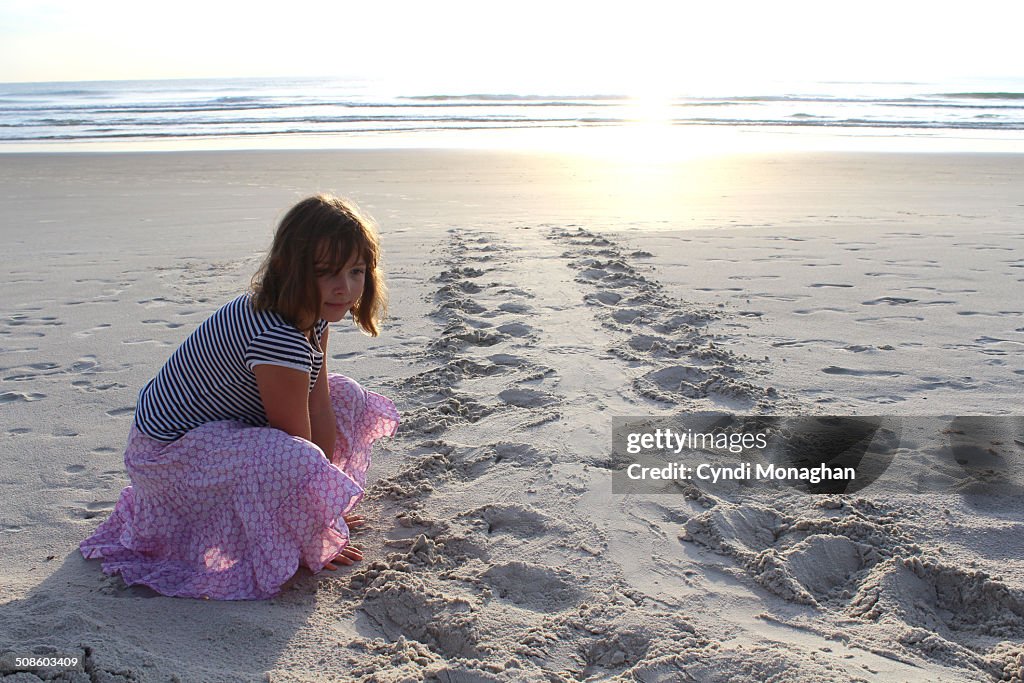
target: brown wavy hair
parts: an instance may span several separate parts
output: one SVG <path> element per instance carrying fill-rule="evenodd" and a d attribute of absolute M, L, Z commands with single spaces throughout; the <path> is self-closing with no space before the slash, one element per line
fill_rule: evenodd
<path fill-rule="evenodd" d="M 352 316 L 356 325 L 371 336 L 379 336 L 379 326 L 386 314 L 387 292 L 381 268 L 381 250 L 378 233 L 372 219 L 360 212 L 354 203 L 329 194 L 318 194 L 301 201 L 289 210 L 277 228 L 271 248 L 251 282 L 254 309 L 276 312 L 300 330 L 309 332 L 319 319 L 322 305 L 316 277 L 339 270 L 346 265 L 353 254 L 357 254 L 365 261 L 366 269 L 364 288 L 361 296 L 352 309 Z"/>

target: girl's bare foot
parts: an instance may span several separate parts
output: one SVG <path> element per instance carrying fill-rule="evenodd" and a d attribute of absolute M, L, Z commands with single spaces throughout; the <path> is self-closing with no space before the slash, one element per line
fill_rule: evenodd
<path fill-rule="evenodd" d="M 340 565 L 350 566 L 363 559 L 360 549 L 352 545 L 348 545 L 341 551 L 339 555 L 324 565 L 324 569 L 331 571 L 337 570 Z"/>
<path fill-rule="evenodd" d="M 335 571 L 340 565 L 350 566 L 356 562 L 362 560 L 363 556 L 359 548 L 350 544 L 343 549 L 340 554 L 325 565 L 324 568 L 331 571 Z M 366 525 L 366 519 L 362 515 L 350 514 L 343 517 L 346 524 L 350 529 L 357 529 Z"/>

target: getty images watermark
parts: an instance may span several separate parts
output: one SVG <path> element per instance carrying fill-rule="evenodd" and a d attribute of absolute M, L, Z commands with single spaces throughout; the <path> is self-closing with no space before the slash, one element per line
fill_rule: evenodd
<path fill-rule="evenodd" d="M 613 493 L 680 493 L 694 490 L 693 486 L 711 493 L 761 486 L 781 485 L 812 494 L 854 493 L 867 488 L 898 487 L 909 493 L 954 489 L 963 492 L 1024 490 L 1024 418 L 1015 416 L 953 416 L 919 417 L 877 416 L 775 416 L 704 413 L 665 417 L 613 417 L 612 459 Z M 898 467 L 897 476 L 884 477 L 891 467 Z"/>

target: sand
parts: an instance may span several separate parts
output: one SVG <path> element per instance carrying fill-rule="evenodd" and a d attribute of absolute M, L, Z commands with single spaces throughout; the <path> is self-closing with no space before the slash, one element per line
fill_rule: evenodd
<path fill-rule="evenodd" d="M 695 681 L 1021 681 L 1024 668 L 1024 521 L 1019 428 L 1000 444 L 995 479 L 983 481 L 944 457 L 933 415 L 1016 415 L 1024 372 L 1024 157 L 1012 155 L 788 154 L 702 158 L 669 164 L 505 153 L 379 150 L 359 152 L 238 152 L 0 156 L 4 275 L 0 333 L 0 402 L 6 441 L 0 483 L 0 643 L 7 651 L 77 653 L 86 660 L 80 681 L 565 681 L 590 680 Z M 110 511 L 126 481 L 121 456 L 137 392 L 198 322 L 245 287 L 277 220 L 295 200 L 320 189 L 352 196 L 380 221 L 392 300 L 390 320 L 377 340 L 335 324 L 329 366 L 396 400 L 404 419 L 399 434 L 378 446 L 363 511 L 372 521 L 357 537 L 367 558 L 353 569 L 298 576 L 272 601 L 224 603 L 166 598 L 106 576 L 76 548 Z M 878 484 L 850 494 L 811 495 L 783 485 L 709 488 L 678 484 L 672 494 L 612 493 L 612 416 L 688 415 L 709 410 L 792 415 L 887 415 L 903 419 L 904 435 Z M 3 680 L 38 680 L 23 672 Z"/>

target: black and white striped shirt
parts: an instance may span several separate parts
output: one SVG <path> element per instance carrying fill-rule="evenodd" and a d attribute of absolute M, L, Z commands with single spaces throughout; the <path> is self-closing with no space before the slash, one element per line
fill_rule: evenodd
<path fill-rule="evenodd" d="M 301 331 L 273 312 L 258 312 L 253 309 L 251 294 L 247 293 L 226 304 L 205 321 L 182 343 L 155 377 L 140 391 L 134 423 L 144 434 L 161 441 L 174 441 L 192 429 L 209 422 L 224 420 L 236 420 L 255 426 L 264 426 L 268 424 L 253 370 L 256 365 L 269 364 L 293 368 L 310 374 L 309 387 L 311 392 L 323 364 L 321 341 L 327 322 L 320 319 L 315 327 L 316 349 L 312 346 Z"/>

